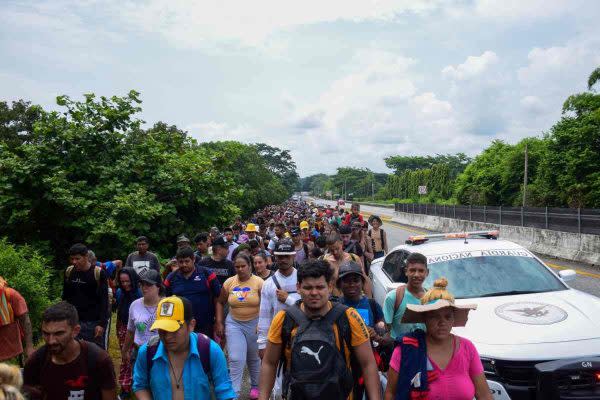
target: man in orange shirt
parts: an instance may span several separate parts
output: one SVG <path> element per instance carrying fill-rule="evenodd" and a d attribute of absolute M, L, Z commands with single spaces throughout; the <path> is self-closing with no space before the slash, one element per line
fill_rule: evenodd
<path fill-rule="evenodd" d="M 363 375 L 368 398 L 372 400 L 382 399 L 378 371 L 370 345 L 368 330 L 363 320 L 355 309 L 329 301 L 333 282 L 333 271 L 325 260 L 317 260 L 301 264 L 297 274 L 297 287 L 302 300 L 294 306 L 279 312 L 273 320 L 268 335 L 268 340 L 260 375 L 260 400 L 268 400 L 274 384 L 277 367 L 280 361 L 283 365 L 284 377 L 284 394 L 291 394 L 291 398 L 353 399 L 352 392 L 354 377 Z M 352 358 L 357 363 L 351 363 Z"/>
<path fill-rule="evenodd" d="M 6 281 L 0 275 L 0 361 L 7 360 L 18 356 L 24 353 L 25 358 L 24 362 L 34 351 L 32 340 L 32 329 L 26 302 L 19 292 L 9 287 Z"/>

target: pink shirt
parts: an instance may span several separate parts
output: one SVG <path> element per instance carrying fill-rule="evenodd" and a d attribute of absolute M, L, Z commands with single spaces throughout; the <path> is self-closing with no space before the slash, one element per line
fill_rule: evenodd
<path fill-rule="evenodd" d="M 429 400 L 473 400 L 475 393 L 475 388 L 473 382 L 473 378 L 483 373 L 483 367 L 477 351 L 474 345 L 467 339 L 455 336 L 459 341 L 459 347 L 444 370 L 440 369 L 433 360 L 429 359 L 434 369 L 439 372 L 439 377 L 429 384 Z M 390 363 L 390 367 L 400 374 L 401 356 L 401 347 L 397 346 L 394 351 Z"/>

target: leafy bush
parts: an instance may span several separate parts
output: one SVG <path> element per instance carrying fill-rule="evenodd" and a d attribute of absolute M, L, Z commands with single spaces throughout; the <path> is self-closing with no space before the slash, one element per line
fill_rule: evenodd
<path fill-rule="evenodd" d="M 51 270 L 47 265 L 47 260 L 41 256 L 29 246 L 17 247 L 7 242 L 6 239 L 0 239 L 0 275 L 7 281 L 9 286 L 17 291 L 23 296 L 27 303 L 34 333 L 39 332 L 41 320 L 41 315 L 44 310 L 59 293 L 51 293 L 49 286 L 51 275 Z"/>

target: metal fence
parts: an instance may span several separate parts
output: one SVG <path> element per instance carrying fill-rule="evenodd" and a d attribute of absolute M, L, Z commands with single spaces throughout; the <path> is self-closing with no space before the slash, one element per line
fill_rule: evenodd
<path fill-rule="evenodd" d="M 474 206 L 422 204 L 406 204 L 396 203 L 394 209 L 398 212 L 421 214 L 488 223 L 538 228 L 569 232 L 593 234 L 600 235 L 600 209 L 578 209 L 543 207 L 514 207 L 492 206 Z"/>

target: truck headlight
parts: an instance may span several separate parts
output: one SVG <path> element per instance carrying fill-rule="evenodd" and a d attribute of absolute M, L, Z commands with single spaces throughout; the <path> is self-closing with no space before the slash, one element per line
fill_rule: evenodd
<path fill-rule="evenodd" d="M 495 360 L 490 358 L 482 357 L 480 357 L 484 370 L 485 374 L 497 375 L 496 364 Z"/>

